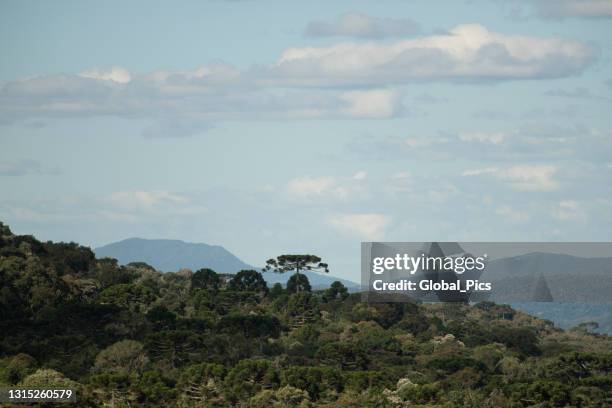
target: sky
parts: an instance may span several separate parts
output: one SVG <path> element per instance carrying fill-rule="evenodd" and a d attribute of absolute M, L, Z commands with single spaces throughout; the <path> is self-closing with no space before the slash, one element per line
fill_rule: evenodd
<path fill-rule="evenodd" d="M 131 237 L 176 239 L 222 245 L 247 263 L 262 266 L 267 258 L 286 253 L 313 253 L 327 261 L 333 275 L 358 281 L 361 241 L 610 241 L 612 237 L 612 0 L 376 1 L 274 1 L 262 0 L 158 1 L 3 1 L 0 7 L 0 218 L 17 234 L 32 234 L 41 240 L 72 241 L 94 247 Z"/>

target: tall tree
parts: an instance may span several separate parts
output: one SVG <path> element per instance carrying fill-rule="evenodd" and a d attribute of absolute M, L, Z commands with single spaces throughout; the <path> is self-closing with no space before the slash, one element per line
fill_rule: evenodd
<path fill-rule="evenodd" d="M 322 262 L 320 257 L 313 255 L 301 255 L 283 255 L 279 256 L 275 259 L 270 259 L 266 261 L 266 265 L 263 271 L 267 271 L 271 270 L 277 273 L 282 273 L 294 271 L 296 275 L 300 275 L 300 271 L 316 271 L 329 273 L 328 264 Z"/>

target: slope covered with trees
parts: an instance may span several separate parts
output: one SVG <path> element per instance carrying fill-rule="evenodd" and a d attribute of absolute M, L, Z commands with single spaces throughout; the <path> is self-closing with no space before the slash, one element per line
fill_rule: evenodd
<path fill-rule="evenodd" d="M 487 302 L 475 305 L 402 303 L 362 303 L 359 294 L 349 294 L 339 281 L 326 290 L 313 292 L 303 283 L 268 288 L 258 271 L 243 271 L 228 279 L 209 269 L 161 274 L 143 262 L 120 266 L 112 258 L 96 259 L 91 250 L 73 243 L 41 242 L 30 236 L 16 236 L 0 223 L 0 386 L 76 388 L 79 406 L 244 407 L 394 407 L 417 406 L 464 407 L 603 407 L 612 404 L 612 343 L 608 336 L 591 334 L 586 327 L 567 332 L 505 306 Z"/>

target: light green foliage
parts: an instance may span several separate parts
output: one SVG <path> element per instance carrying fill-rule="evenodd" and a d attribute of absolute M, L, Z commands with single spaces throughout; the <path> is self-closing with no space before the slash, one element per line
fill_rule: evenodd
<path fill-rule="evenodd" d="M 307 408 L 312 406 L 307 392 L 297 388 L 289 386 L 285 386 L 275 391 L 269 390 L 265 390 L 250 399 L 249 403 L 252 408 Z"/>
<path fill-rule="evenodd" d="M 499 363 L 504 356 L 504 354 L 506 351 L 505 347 L 501 344 L 495 343 L 476 347 L 472 352 L 474 359 L 483 363 L 491 372 L 495 372 L 497 370 Z"/>
<path fill-rule="evenodd" d="M 104 372 L 129 375 L 141 373 L 144 369 L 148 362 L 148 357 L 145 355 L 142 343 L 132 340 L 122 340 L 108 347 L 100 352 L 96 357 L 93 371 L 97 373 Z"/>
<path fill-rule="evenodd" d="M 76 389 L 77 383 L 67 378 L 58 371 L 50 369 L 38 369 L 37 371 L 29 375 L 19 382 L 18 386 L 23 388 L 38 389 Z"/>
<path fill-rule="evenodd" d="M 0 384 L 6 385 L 15 384 L 21 381 L 28 375 L 34 372 L 37 364 L 35 359 L 26 354 L 21 353 L 12 357 L 4 358 L 0 360 Z"/>

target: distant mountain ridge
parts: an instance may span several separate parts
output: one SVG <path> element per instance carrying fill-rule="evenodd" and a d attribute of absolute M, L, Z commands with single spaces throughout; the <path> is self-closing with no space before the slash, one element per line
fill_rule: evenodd
<path fill-rule="evenodd" d="M 177 271 L 182 268 L 188 268 L 195 271 L 202 268 L 210 268 L 219 273 L 235 273 L 241 270 L 248 269 L 261 270 L 261 268 L 249 265 L 221 246 L 202 243 L 191 243 L 179 240 L 130 238 L 93 249 L 97 257 L 109 257 L 117 259 L 119 263 L 123 265 L 133 262 L 144 262 L 163 272 Z M 360 287 L 357 283 L 328 275 L 324 275 L 306 270 L 303 274 L 307 276 L 313 288 L 329 287 L 332 282 L 338 280 L 350 289 L 356 290 Z M 285 284 L 291 274 L 279 274 L 267 271 L 263 276 L 270 286 L 277 282 Z"/>
<path fill-rule="evenodd" d="M 181 268 L 187 268 L 195 270 L 205 267 L 212 269 L 220 273 L 234 273 L 243 269 L 251 269 L 252 267 L 241 260 L 221 246 L 186 242 L 179 240 L 130 238 L 94 249 L 96 257 L 109 257 L 116 258 L 121 265 L 137 261 L 145 262 L 158 270 L 166 272 L 179 270 Z"/>
<path fill-rule="evenodd" d="M 593 304 L 612 303 L 612 258 L 606 257 L 598 257 L 586 258 L 563 254 L 535 252 L 522 255 L 494 260 L 489 263 L 480 280 L 492 282 L 493 290 L 489 299 L 499 303 L 526 302 L 532 302 L 537 292 L 549 292 L 536 296 L 539 300 L 549 297 L 556 302 L 586 303 Z M 539 288 L 543 281 L 547 288 Z"/>

